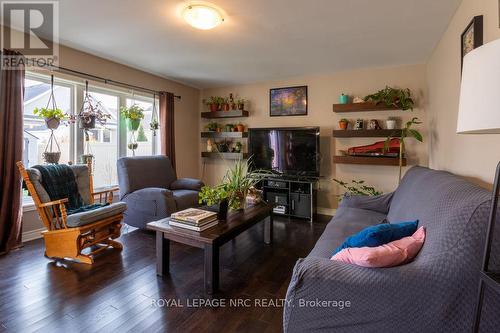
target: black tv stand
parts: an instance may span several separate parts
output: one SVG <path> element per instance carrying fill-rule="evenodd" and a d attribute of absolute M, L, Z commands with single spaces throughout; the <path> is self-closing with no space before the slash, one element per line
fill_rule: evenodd
<path fill-rule="evenodd" d="M 313 218 L 316 211 L 316 200 L 318 179 L 284 176 L 274 176 L 266 177 L 260 182 L 258 186 L 263 192 L 264 200 L 275 205 L 274 214 L 303 219 L 313 222 Z"/>

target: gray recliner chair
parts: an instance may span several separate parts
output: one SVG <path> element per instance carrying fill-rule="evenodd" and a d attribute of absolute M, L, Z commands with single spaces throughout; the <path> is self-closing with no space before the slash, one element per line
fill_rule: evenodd
<path fill-rule="evenodd" d="M 204 184 L 200 180 L 188 178 L 177 179 L 175 172 L 168 157 L 164 156 L 143 156 L 139 157 L 128 157 L 120 158 L 117 163 L 118 178 L 120 191 L 120 200 L 127 203 L 127 209 L 124 214 L 124 222 L 129 225 L 143 229 L 146 228 L 146 223 L 170 216 L 174 212 L 198 206 L 198 194 Z"/>

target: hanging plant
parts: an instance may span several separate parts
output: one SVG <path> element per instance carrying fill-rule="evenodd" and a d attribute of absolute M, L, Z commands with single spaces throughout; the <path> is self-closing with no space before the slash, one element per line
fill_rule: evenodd
<path fill-rule="evenodd" d="M 137 134 L 137 142 L 147 142 L 148 140 L 143 127 L 142 124 L 139 127 Z"/>
<path fill-rule="evenodd" d="M 81 110 L 78 115 L 79 123 L 79 127 L 86 130 L 95 128 L 97 121 L 101 126 L 105 126 L 108 119 L 111 119 L 111 115 L 104 111 L 104 109 L 100 102 L 91 96 L 88 91 L 88 81 L 86 81 L 85 95 Z"/>
<path fill-rule="evenodd" d="M 150 128 L 152 132 L 153 136 L 156 136 L 156 132 L 159 128 L 158 114 L 156 108 L 156 98 L 154 93 L 153 98 L 153 105 L 152 116 L 150 124 Z"/>
<path fill-rule="evenodd" d="M 54 95 L 54 77 L 55 76 L 51 75 L 51 91 L 47 103 L 46 107 L 42 108 L 36 108 L 33 110 L 33 114 L 45 120 L 46 126 L 51 130 L 55 130 L 58 128 L 62 121 L 66 120 L 69 122 L 75 121 L 70 116 L 61 109 L 57 107 L 57 104 Z"/>
<path fill-rule="evenodd" d="M 120 111 L 122 115 L 126 120 L 129 131 L 137 131 L 140 125 L 141 120 L 144 119 L 144 109 L 137 105 L 138 104 L 134 104 L 130 107 L 121 106 Z"/>

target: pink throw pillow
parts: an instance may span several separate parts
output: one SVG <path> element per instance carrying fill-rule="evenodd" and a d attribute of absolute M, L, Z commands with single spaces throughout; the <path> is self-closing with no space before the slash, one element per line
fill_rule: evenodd
<path fill-rule="evenodd" d="M 360 266 L 367 267 L 392 267 L 407 263 L 416 257 L 422 247 L 425 240 L 425 227 L 421 227 L 411 236 L 407 237 L 376 247 L 346 248 L 331 257 L 331 260 L 335 260 Z"/>

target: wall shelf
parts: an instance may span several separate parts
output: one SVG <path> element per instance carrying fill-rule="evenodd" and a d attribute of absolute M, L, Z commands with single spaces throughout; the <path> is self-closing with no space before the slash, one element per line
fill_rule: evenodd
<path fill-rule="evenodd" d="M 342 138 L 371 137 L 387 137 L 391 136 L 400 137 L 402 129 L 395 129 L 391 130 L 385 129 L 380 130 L 333 130 L 332 136 L 336 138 Z"/>
<path fill-rule="evenodd" d="M 219 159 L 221 158 L 231 160 L 247 159 L 248 157 L 248 153 L 237 153 L 223 152 L 225 153 L 217 152 L 202 152 L 201 155 L 202 157 L 207 158 Z"/>
<path fill-rule="evenodd" d="M 348 164 L 369 165 L 373 165 L 394 166 L 399 166 L 399 158 L 389 157 L 375 157 L 353 156 L 333 156 L 333 162 L 337 164 Z M 406 158 L 403 158 L 403 166 L 406 166 L 407 163 Z"/>
<path fill-rule="evenodd" d="M 337 113 L 352 112 L 356 112 L 377 111 L 381 111 L 400 110 L 397 108 L 392 106 L 388 107 L 384 105 L 375 105 L 374 103 L 366 102 L 364 103 L 358 103 L 338 104 L 334 104 L 333 107 L 333 112 Z"/>
<path fill-rule="evenodd" d="M 202 138 L 247 138 L 248 136 L 248 132 L 202 132 L 201 135 Z"/>
<path fill-rule="evenodd" d="M 230 118 L 247 117 L 249 116 L 249 112 L 244 110 L 233 110 L 229 111 L 225 111 L 207 112 L 202 112 L 201 115 L 202 118 L 209 119 Z"/>

